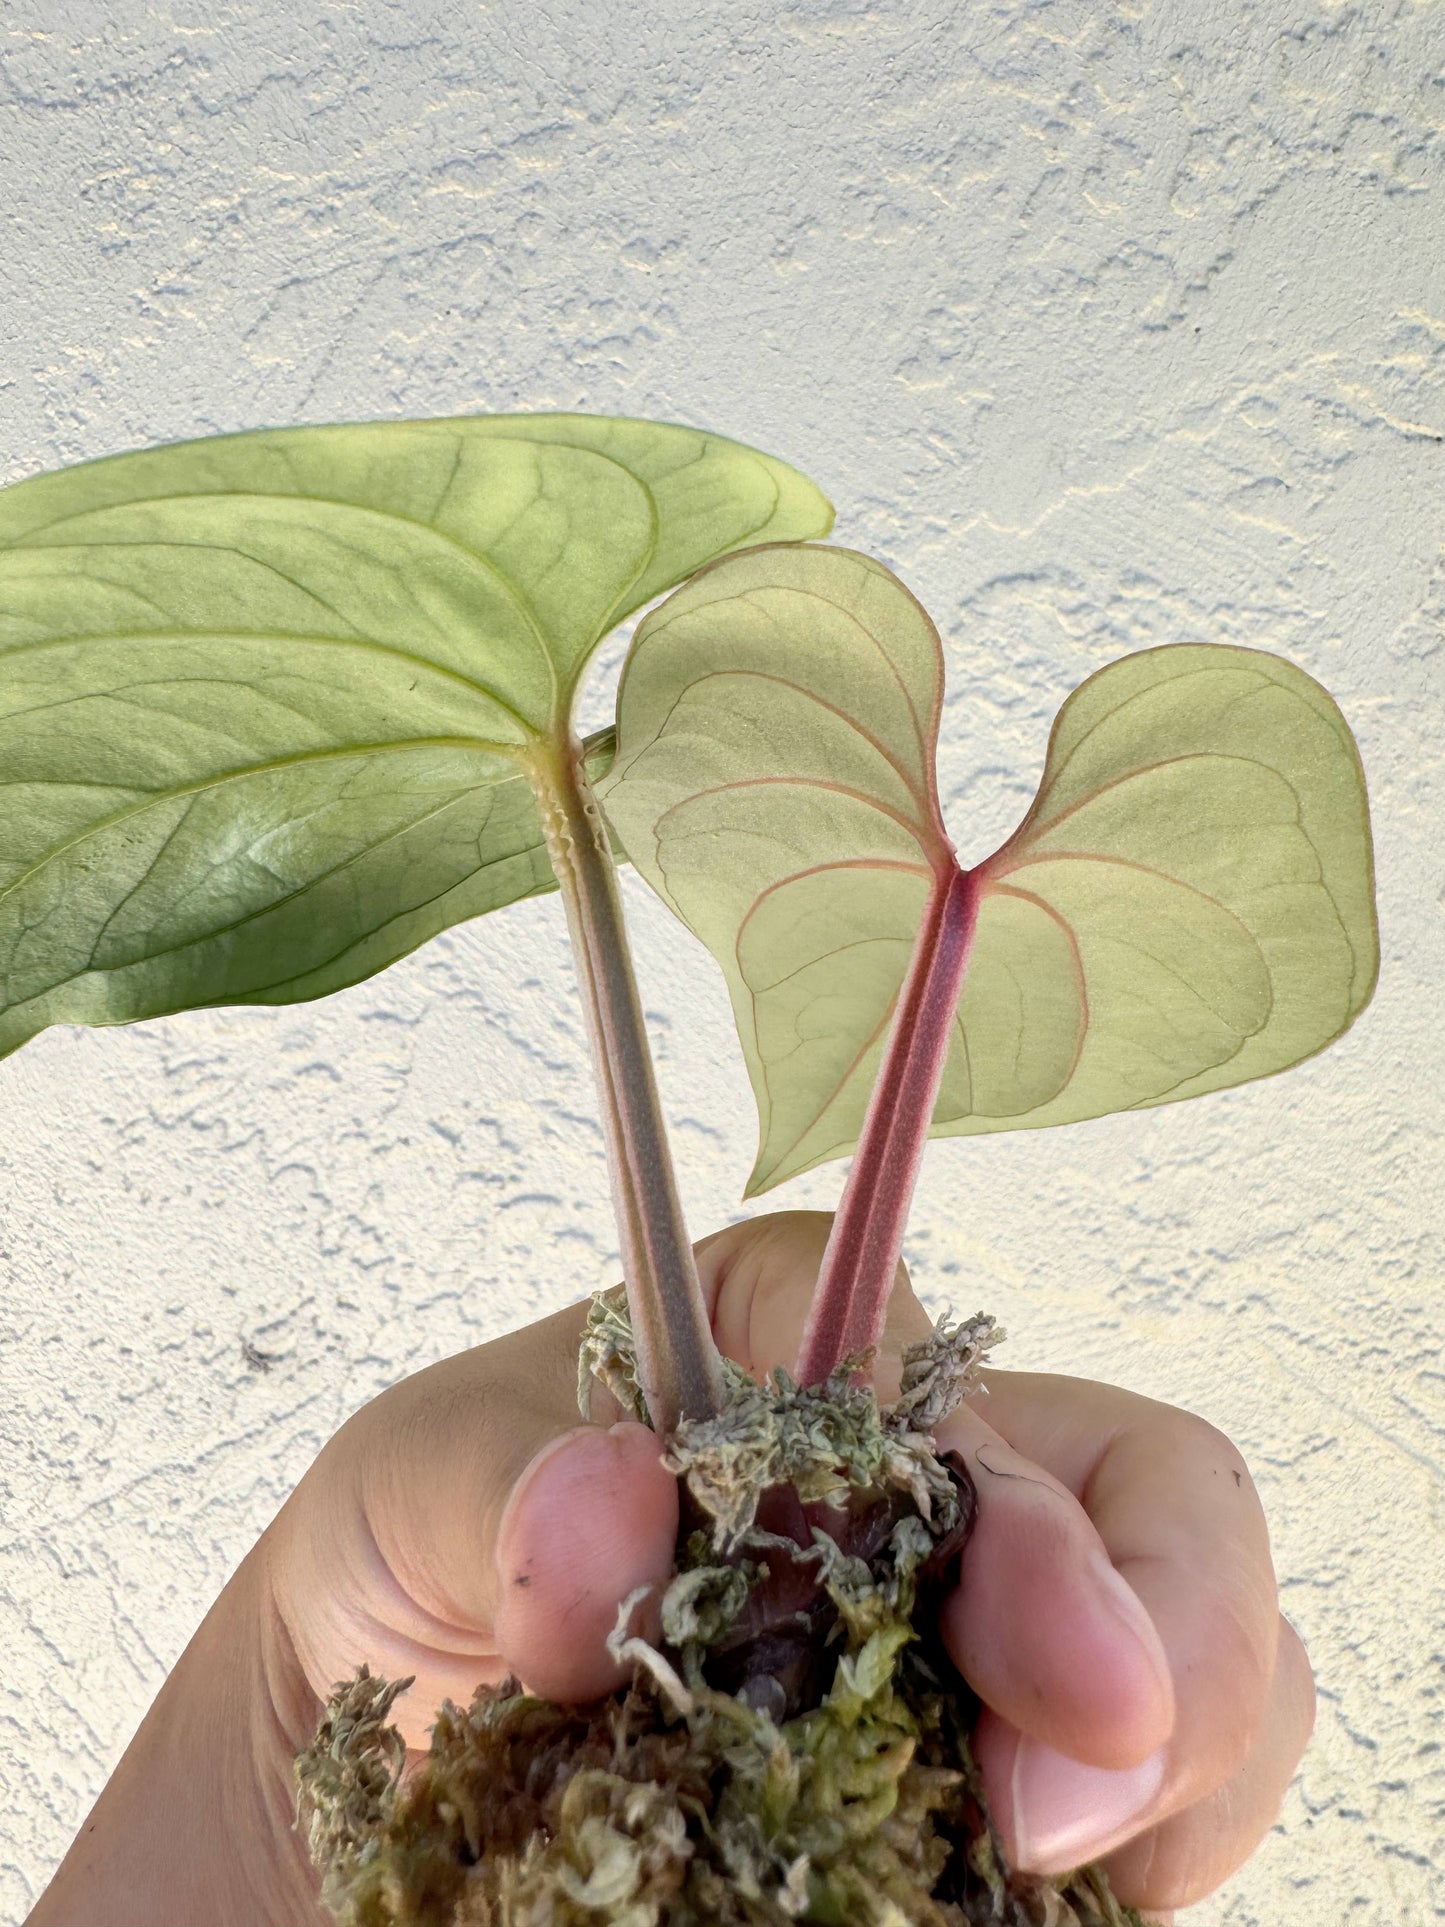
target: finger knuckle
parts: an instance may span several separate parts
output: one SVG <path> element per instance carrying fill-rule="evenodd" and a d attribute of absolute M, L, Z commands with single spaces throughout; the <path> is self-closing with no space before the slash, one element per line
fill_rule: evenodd
<path fill-rule="evenodd" d="M 1175 1415 L 1176 1449 L 1186 1453 L 1213 1478 L 1227 1479 L 1246 1501 L 1258 1504 L 1257 1488 L 1244 1458 L 1231 1438 L 1211 1421 L 1199 1414 L 1180 1410 Z"/>

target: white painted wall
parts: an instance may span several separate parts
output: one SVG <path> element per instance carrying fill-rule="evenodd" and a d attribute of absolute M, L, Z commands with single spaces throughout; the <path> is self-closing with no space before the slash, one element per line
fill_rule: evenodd
<path fill-rule="evenodd" d="M 996 1311 L 1014 1334 L 1006 1362 L 1104 1375 L 1202 1410 L 1237 1437 L 1264 1487 L 1286 1599 L 1320 1672 L 1320 1727 L 1274 1839 L 1190 1927 L 1410 1927 L 1443 1919 L 1445 1642 L 1445 1207 L 1443 1203 L 1445 314 L 1441 211 L 1444 9 L 1430 0 L 899 0 L 731 0 L 280 3 L 276 0 L 8 0 L 0 17 L 0 480 L 138 445 L 260 424 L 558 406 L 686 419 L 762 444 L 812 473 L 840 504 L 838 535 L 899 569 L 945 629 L 953 684 L 942 760 L 950 821 L 966 856 L 989 849 L 1032 794 L 1053 709 L 1095 665 L 1156 641 L 1233 640 L 1286 653 L 1331 687 L 1361 740 L 1376 818 L 1384 959 L 1377 1000 L 1342 1045 L 1284 1079 L 1128 1119 L 933 1148 L 910 1250 L 926 1289 Z M 614 1242 L 555 898 L 446 937 L 378 980 L 316 1007 L 199 1015 L 116 1033 L 50 1032 L 0 1069 L 0 1916 L 23 1914 L 219 1584 L 345 1413 L 403 1372 L 575 1296 L 611 1274 Z M 753 1127 L 720 987 L 630 883 L 687 1201 L 699 1232 L 735 1214 Z M 779 1200 L 830 1204 L 837 1171 L 793 1184 Z"/>

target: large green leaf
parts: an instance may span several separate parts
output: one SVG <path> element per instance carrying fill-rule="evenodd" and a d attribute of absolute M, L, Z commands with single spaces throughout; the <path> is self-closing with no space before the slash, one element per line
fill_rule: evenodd
<path fill-rule="evenodd" d="M 54 1022 L 115 1023 L 201 1005 L 313 998 L 368 976 L 451 924 L 552 886 L 526 770 L 538 749 L 564 736 L 586 659 L 609 628 L 705 562 L 760 537 L 785 541 L 826 533 L 832 512 L 817 490 L 787 466 L 725 439 L 668 424 L 538 415 L 260 431 L 124 455 L 37 477 L 0 491 L 0 1053 Z"/>
<path fill-rule="evenodd" d="M 1378 962 L 1364 781 L 1352 736 L 1330 697 L 1302 671 L 1268 654 L 1230 647 L 1185 645 L 1151 650 L 1105 667 L 1072 695 L 1056 720 L 1041 789 L 1023 825 L 973 873 L 980 892 L 976 932 L 932 1129 L 937 1136 L 1042 1126 L 1181 1099 L 1284 1069 L 1338 1037 L 1369 998 Z M 759 549 L 714 565 L 655 610 L 638 629 L 618 700 L 619 749 L 603 798 L 639 869 L 710 948 L 725 972 L 761 1115 L 752 1193 L 853 1148 L 922 912 L 953 857 L 934 801 L 933 756 L 943 679 L 938 637 L 916 602 L 882 566 L 840 549 Z"/>

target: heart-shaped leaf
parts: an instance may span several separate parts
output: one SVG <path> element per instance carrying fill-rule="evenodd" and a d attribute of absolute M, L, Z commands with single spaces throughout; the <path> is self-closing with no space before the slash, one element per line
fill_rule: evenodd
<path fill-rule="evenodd" d="M 1152 649 L 1103 668 L 1068 700 L 1055 723 L 1040 793 L 1019 830 L 969 876 L 977 901 L 972 947 L 932 1126 L 935 1136 L 1043 1126 L 1181 1099 L 1284 1069 L 1338 1037 L 1368 1000 L 1378 965 L 1368 821 L 1359 755 L 1336 705 L 1308 675 L 1274 656 L 1234 647 L 1184 645 Z M 639 627 L 618 698 L 619 756 L 602 795 L 636 865 L 717 957 L 725 973 L 761 1116 L 760 1148 L 750 1194 L 850 1149 L 856 1143 L 920 921 L 954 862 L 935 802 L 932 762 L 943 683 L 937 632 L 901 583 L 867 558 L 837 549 L 758 549 L 713 566 L 670 598 Z"/>
<path fill-rule="evenodd" d="M 284 1002 L 319 996 L 372 974 L 449 925 L 553 885 L 527 772 L 538 752 L 566 738 L 575 690 L 593 647 L 613 625 L 705 562 L 760 537 L 789 540 L 826 533 L 832 512 L 814 487 L 782 463 L 717 437 L 667 424 L 543 415 L 252 432 L 111 458 L 12 485 L 0 499 L 0 1053 L 54 1022 L 116 1023 L 211 1003 Z"/>

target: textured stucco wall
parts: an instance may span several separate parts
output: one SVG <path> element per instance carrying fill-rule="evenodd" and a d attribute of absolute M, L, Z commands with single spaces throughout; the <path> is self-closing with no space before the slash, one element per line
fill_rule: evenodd
<path fill-rule="evenodd" d="M 814 474 L 840 504 L 838 535 L 898 568 L 945 630 L 952 682 L 942 760 L 948 817 L 966 857 L 989 849 L 1030 797 L 1056 704 L 1094 666 L 1155 641 L 1228 639 L 1284 652 L 1332 688 L 1361 740 L 1377 827 L 1384 962 L 1377 1000 L 1343 1044 L 1285 1079 L 1123 1120 L 933 1148 L 909 1249 L 926 1291 L 995 1310 L 1014 1334 L 1006 1363 L 1100 1374 L 1199 1409 L 1237 1437 L 1264 1488 L 1286 1600 L 1320 1673 L 1320 1727 L 1274 1839 L 1194 1921 L 1201 1927 L 1410 1927 L 1445 1917 L 1431 1861 L 1445 1865 L 1445 1209 L 1443 1205 L 1445 314 L 1441 204 L 1445 7 L 1406 0 L 994 0 L 513 3 L 7 0 L 0 19 L 0 480 L 134 445 L 265 423 L 563 406 L 692 420 L 762 444 Z M 380 979 L 317 1007 L 204 1014 L 116 1033 L 50 1032 L 0 1068 L 0 1917 L 23 1914 L 209 1599 L 345 1413 L 400 1374 L 557 1304 L 610 1276 L 615 1244 L 555 899 L 446 937 Z M 688 1206 L 699 1232 L 734 1215 L 754 1128 L 719 985 L 628 882 Z M 778 1201 L 831 1204 L 837 1170 L 795 1182 Z"/>

